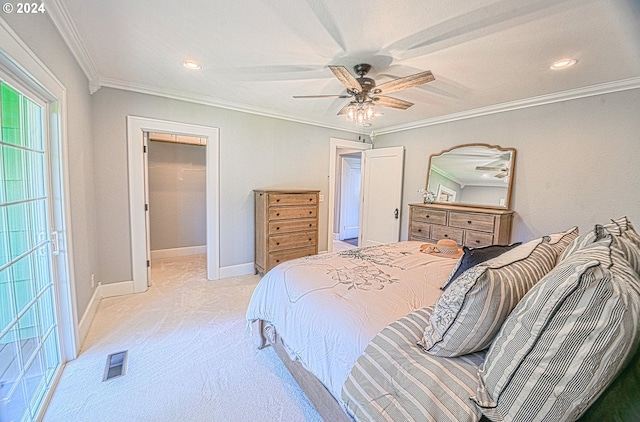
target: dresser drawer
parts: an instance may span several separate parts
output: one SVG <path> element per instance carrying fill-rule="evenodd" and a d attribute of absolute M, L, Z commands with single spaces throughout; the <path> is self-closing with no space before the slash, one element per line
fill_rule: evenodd
<path fill-rule="evenodd" d="M 452 227 L 457 227 L 467 229 L 489 232 L 493 232 L 494 228 L 494 217 L 490 215 L 484 215 L 471 213 L 451 212 L 449 218 L 449 225 Z"/>
<path fill-rule="evenodd" d="M 293 219 L 300 218 L 316 218 L 317 214 L 317 207 L 315 206 L 304 207 L 270 207 L 268 212 L 270 221 L 275 220 Z"/>
<path fill-rule="evenodd" d="M 299 233 L 293 233 L 278 235 L 273 235 L 269 237 L 268 242 L 270 251 L 278 251 L 288 249 L 310 246 L 315 246 L 317 242 L 316 232 L 301 232 Z"/>
<path fill-rule="evenodd" d="M 415 220 L 411 222 L 411 231 L 410 235 L 412 240 L 426 240 L 430 238 L 431 229 L 431 225 L 427 223 L 420 221 L 415 221 Z"/>
<path fill-rule="evenodd" d="M 468 247 L 479 247 L 491 245 L 493 244 L 493 234 L 489 233 L 470 231 L 466 231 L 465 236 L 464 245 Z"/>
<path fill-rule="evenodd" d="M 289 250 L 278 252 L 269 253 L 267 263 L 267 271 L 272 268 L 281 263 L 290 260 L 306 256 L 311 256 L 316 254 L 316 247 L 308 247 L 306 248 L 301 248 Z"/>
<path fill-rule="evenodd" d="M 313 193 L 304 194 L 294 193 L 279 193 L 277 194 L 270 194 L 268 204 L 269 206 L 302 205 L 315 205 L 317 202 L 317 194 Z"/>
<path fill-rule="evenodd" d="M 463 241 L 463 236 L 464 230 L 445 226 L 439 226 L 435 225 L 431 227 L 431 238 L 437 240 L 443 239 L 443 238 L 455 240 L 460 246 Z"/>
<path fill-rule="evenodd" d="M 270 221 L 268 226 L 269 228 L 269 235 L 281 233 L 287 233 L 305 231 L 313 230 L 314 232 L 317 228 L 317 219 L 300 219 L 298 220 L 282 220 Z"/>
<path fill-rule="evenodd" d="M 438 210 L 420 208 L 416 207 L 417 208 L 413 208 L 412 218 L 415 222 L 415 220 L 420 220 L 431 223 L 436 224 L 442 225 L 446 225 L 447 217 L 447 212 Z"/>

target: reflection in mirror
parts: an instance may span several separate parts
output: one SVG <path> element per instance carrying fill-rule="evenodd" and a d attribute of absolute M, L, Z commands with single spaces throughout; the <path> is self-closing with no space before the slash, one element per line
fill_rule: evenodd
<path fill-rule="evenodd" d="M 427 190 L 434 193 L 436 203 L 442 203 L 509 209 L 515 159 L 515 149 L 481 144 L 468 144 L 456 147 L 431 156 L 427 176 Z"/>

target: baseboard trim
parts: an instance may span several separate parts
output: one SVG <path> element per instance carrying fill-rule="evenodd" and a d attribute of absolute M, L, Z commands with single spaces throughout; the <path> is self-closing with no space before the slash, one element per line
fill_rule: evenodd
<path fill-rule="evenodd" d="M 95 290 L 83 315 L 79 323 L 78 328 L 80 339 L 80 344 L 82 345 L 87 335 L 92 322 L 97 312 L 100 302 L 102 298 L 125 295 L 134 293 L 134 288 L 133 281 L 122 282 L 107 284 L 99 284 Z"/>
<path fill-rule="evenodd" d="M 255 272 L 255 267 L 253 262 L 249 262 L 251 263 L 247 263 L 229 266 L 221 267 L 219 273 L 220 279 L 225 278 L 245 275 L 254 274 Z"/>
<path fill-rule="evenodd" d="M 201 254 L 207 254 L 207 247 L 205 244 L 200 246 L 193 246 L 187 247 L 173 248 L 154 250 L 151 251 L 151 259 L 166 258 L 185 256 Z"/>
<path fill-rule="evenodd" d="M 83 315 L 79 323 L 78 329 L 80 339 L 79 344 L 83 345 L 89 329 L 92 322 L 97 312 L 98 306 L 100 302 L 101 297 L 99 295 L 100 289 L 100 285 L 95 290 Z"/>
<path fill-rule="evenodd" d="M 100 299 L 104 298 L 124 295 L 133 294 L 134 292 L 134 281 L 125 281 L 121 282 L 106 284 L 100 284 L 99 288 L 100 290 Z"/>

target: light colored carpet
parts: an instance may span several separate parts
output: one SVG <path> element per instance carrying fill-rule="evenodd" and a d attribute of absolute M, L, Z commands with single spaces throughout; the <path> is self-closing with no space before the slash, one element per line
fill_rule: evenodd
<path fill-rule="evenodd" d="M 245 276 L 213 281 L 206 281 L 205 256 L 196 256 L 154 260 L 152 267 L 153 285 L 146 293 L 103 299 L 91 326 L 79 358 L 67 364 L 45 415 L 45 421 L 305 421 L 321 421 L 320 417 L 271 348 L 258 350 L 246 327 L 245 316 L 246 308 L 259 276 Z M 107 356 L 125 350 L 130 351 L 126 375 L 102 382 Z"/>

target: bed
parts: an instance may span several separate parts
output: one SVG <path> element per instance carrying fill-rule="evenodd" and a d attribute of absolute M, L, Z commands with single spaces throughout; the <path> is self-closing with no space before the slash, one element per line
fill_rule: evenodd
<path fill-rule="evenodd" d="M 297 259 L 280 265 L 267 273 L 255 288 L 246 316 L 255 328 L 260 348 L 271 344 L 325 421 L 386 421 L 409 420 L 458 421 L 550 421 L 599 420 L 597 415 L 625 414 L 615 421 L 639 420 L 640 414 L 638 362 L 631 358 L 640 351 L 640 237 L 625 216 L 578 236 L 577 227 L 528 242 L 467 268 L 442 291 L 441 287 L 467 256 L 467 250 L 460 260 L 420 252 L 422 242 L 402 242 Z M 615 387 L 617 382 L 627 394 L 624 398 Z"/>
<path fill-rule="evenodd" d="M 419 250 L 423 242 L 409 241 L 361 248 L 303 258 L 283 263 L 266 274 L 256 288 L 247 311 L 247 319 L 254 324 L 253 330 L 258 336 L 261 348 L 268 343 L 275 346 L 279 352 L 319 380 L 318 389 L 324 387 L 341 404 L 341 389 L 356 361 L 376 334 L 392 322 L 416 310 L 434 303 L 442 293 L 441 287 L 458 260 L 423 253 Z"/>

